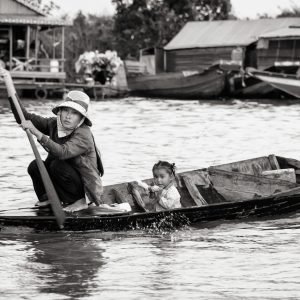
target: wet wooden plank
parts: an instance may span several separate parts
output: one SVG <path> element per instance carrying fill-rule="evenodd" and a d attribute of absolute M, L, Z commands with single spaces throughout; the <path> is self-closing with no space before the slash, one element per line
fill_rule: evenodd
<path fill-rule="evenodd" d="M 264 171 L 272 170 L 273 169 L 271 164 L 270 161 L 269 157 L 265 156 L 264 157 L 254 158 L 255 159 L 242 160 L 242 161 L 219 165 L 210 167 L 210 168 L 232 172 L 236 172 L 246 174 L 255 175 L 259 175 Z"/>
<path fill-rule="evenodd" d="M 257 176 L 246 174 L 221 170 L 210 168 L 209 171 L 210 178 L 212 182 L 214 187 L 225 199 L 229 201 L 233 201 L 248 200 L 256 198 L 269 196 L 275 193 L 283 192 L 298 186 L 297 184 L 286 181 L 275 179 L 268 178 L 261 176 Z"/>
<path fill-rule="evenodd" d="M 270 155 L 268 156 L 271 166 L 273 170 L 277 170 L 281 168 L 280 167 L 276 157 L 273 153 L 272 155 Z"/>
<path fill-rule="evenodd" d="M 289 190 L 277 193 L 274 194 L 275 198 L 276 197 L 291 196 L 298 195 L 300 194 L 300 187 L 295 187 L 297 188 L 293 188 Z"/>
<path fill-rule="evenodd" d="M 262 176 L 264 176 L 270 178 L 283 180 L 291 182 L 296 183 L 296 176 L 295 169 L 291 168 L 287 168 L 289 169 L 283 169 L 268 171 L 264 171 L 262 172 Z"/>
<path fill-rule="evenodd" d="M 196 186 L 195 183 L 190 177 L 183 175 L 182 178 L 189 193 L 197 206 L 207 205 L 207 203 L 205 199 L 204 199 L 199 191 Z"/>

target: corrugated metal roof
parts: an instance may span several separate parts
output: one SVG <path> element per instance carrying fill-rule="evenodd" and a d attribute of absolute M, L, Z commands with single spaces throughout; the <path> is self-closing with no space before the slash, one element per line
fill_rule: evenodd
<path fill-rule="evenodd" d="M 54 19 L 46 17 L 32 16 L 9 15 L 8 15 L 0 15 L 0 24 L 12 24 L 33 25 L 39 25 L 60 26 L 71 26 L 73 22 L 60 19 Z"/>
<path fill-rule="evenodd" d="M 282 38 L 295 37 L 300 38 L 300 26 L 298 27 L 289 27 L 283 28 L 268 32 L 259 36 L 259 38 Z"/>
<path fill-rule="evenodd" d="M 288 27 L 292 25 L 300 25 L 300 18 L 281 18 L 277 19 L 269 19 L 247 20 L 210 21 L 188 22 L 182 29 L 163 49 L 168 50 L 195 48 L 221 47 L 230 46 L 245 46 L 257 41 L 258 37 L 263 34 L 281 28 Z"/>

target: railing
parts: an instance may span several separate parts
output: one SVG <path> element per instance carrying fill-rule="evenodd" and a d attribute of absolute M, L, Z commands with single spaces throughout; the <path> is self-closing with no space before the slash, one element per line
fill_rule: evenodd
<path fill-rule="evenodd" d="M 15 72 L 20 71 L 25 72 L 23 71 L 34 72 L 48 72 L 55 73 L 64 72 L 64 59 L 56 59 L 44 58 L 38 59 L 32 58 L 16 57 L 12 57 L 12 63 L 10 67 L 10 70 Z M 9 67 L 9 62 L 8 65 Z"/>
<path fill-rule="evenodd" d="M 147 73 L 147 68 L 145 64 L 146 63 L 138 62 L 140 61 L 124 60 L 127 74 L 142 74 Z"/>

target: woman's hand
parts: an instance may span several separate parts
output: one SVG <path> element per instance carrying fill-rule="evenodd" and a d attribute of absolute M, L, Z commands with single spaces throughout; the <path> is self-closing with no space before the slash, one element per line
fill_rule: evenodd
<path fill-rule="evenodd" d="M 29 129 L 30 132 L 37 137 L 38 140 L 42 140 L 41 139 L 43 135 L 32 123 L 30 120 L 26 120 L 22 122 L 20 126 L 21 126 L 23 130 Z"/>

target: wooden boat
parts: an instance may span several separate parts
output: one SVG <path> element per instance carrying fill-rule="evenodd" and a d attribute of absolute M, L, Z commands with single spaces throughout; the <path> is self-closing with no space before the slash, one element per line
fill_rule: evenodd
<path fill-rule="evenodd" d="M 225 75 L 223 71 L 219 69 L 217 65 L 216 65 L 202 71 L 193 71 L 170 73 L 162 73 L 155 75 L 144 75 L 133 77 L 127 77 L 128 87 L 131 94 L 139 96 L 152 97 L 172 98 L 177 99 L 205 99 L 214 98 L 220 96 L 224 89 L 225 85 Z"/>
<path fill-rule="evenodd" d="M 296 75 L 280 73 L 264 71 L 260 71 L 253 68 L 247 68 L 247 74 L 253 77 L 254 78 L 258 79 L 262 82 L 268 84 L 268 85 L 273 87 L 278 90 L 282 91 L 290 95 L 299 99 L 300 99 L 300 78 Z"/>
<path fill-rule="evenodd" d="M 90 207 L 86 210 L 71 214 L 67 218 L 65 224 L 65 230 L 79 231 L 92 230 L 110 231 L 140 229 L 165 229 L 217 220 L 232 219 L 240 219 L 252 217 L 273 216 L 294 212 L 300 209 L 300 161 L 271 155 L 263 157 L 186 172 L 179 174 L 177 187 L 181 195 L 182 208 L 158 212 L 149 211 L 143 212 L 128 189 L 129 183 L 122 183 L 105 187 L 103 200 L 107 203 L 114 203 L 117 195 L 124 202 L 128 202 L 132 208 L 132 212 L 121 213 L 123 212 L 104 211 L 96 207 Z M 43 230 L 58 230 L 55 219 L 49 210 L 27 209 L 0 211 L 0 226 L 23 226 Z M 149 209 L 151 206 L 148 196 L 144 191 L 137 190 Z M 152 180 L 148 179 L 144 181 L 150 184 Z"/>

